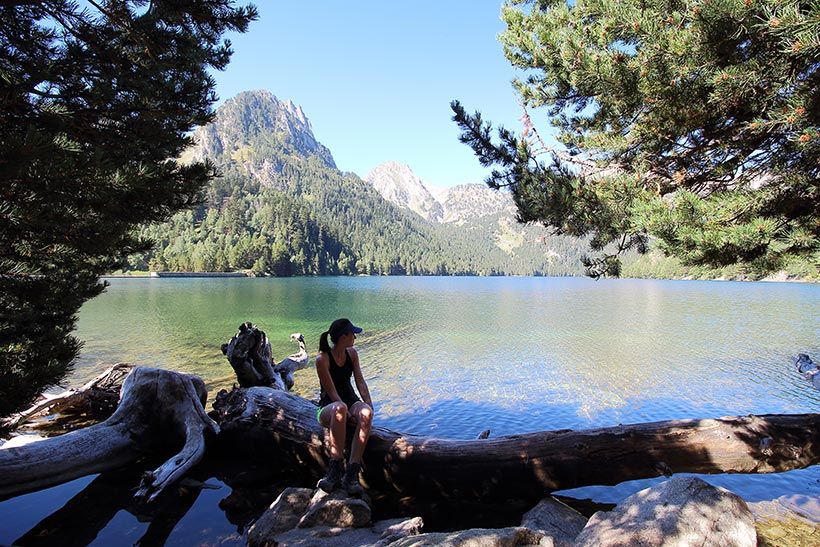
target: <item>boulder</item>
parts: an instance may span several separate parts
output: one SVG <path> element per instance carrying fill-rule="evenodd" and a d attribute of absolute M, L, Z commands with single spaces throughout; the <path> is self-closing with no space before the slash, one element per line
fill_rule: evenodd
<path fill-rule="evenodd" d="M 297 524 L 298 528 L 307 528 L 321 526 L 348 528 L 357 528 L 369 526 L 371 522 L 371 507 L 366 499 L 348 497 L 342 489 L 329 494 L 318 488 L 310 501 L 306 511 Z"/>
<path fill-rule="evenodd" d="M 757 541 L 753 517 L 747 505 L 741 498 L 726 490 L 714 487 L 696 477 L 674 477 L 658 485 L 641 491 L 627 498 L 612 511 L 595 513 L 576 539 L 576 546 L 624 546 L 639 545 L 647 547 L 666 545 L 679 545 L 756 547 Z"/>
<path fill-rule="evenodd" d="M 390 547 L 429 547 L 437 546 L 444 547 L 509 547 L 531 545 L 539 545 L 548 546 L 552 545 L 551 540 L 542 533 L 522 527 L 510 527 L 498 529 L 472 529 L 448 533 L 428 533 L 406 537 L 390 543 Z"/>
<path fill-rule="evenodd" d="M 371 528 L 349 528 L 321 526 L 313 528 L 297 528 L 276 536 L 270 544 L 282 547 L 336 547 L 341 545 L 348 546 L 362 546 L 383 547 L 405 536 L 418 534 L 422 532 L 423 523 L 421 517 L 416 517 L 409 519 L 394 519 L 376 522 Z"/>
<path fill-rule="evenodd" d="M 286 488 L 249 530 L 248 543 L 251 547 L 272 545 L 297 546 L 371 545 L 380 547 L 406 536 L 422 533 L 423 523 L 421 517 L 380 521 L 370 526 L 371 512 L 368 497 L 350 498 L 341 490 L 329 494 L 322 491 L 303 488 Z"/>
<path fill-rule="evenodd" d="M 423 521 L 421 517 L 415 517 L 408 519 L 395 519 L 377 522 L 373 525 L 373 532 L 379 535 L 379 540 L 375 545 L 379 547 L 386 545 L 405 537 L 422 534 L 423 528 Z"/>
<path fill-rule="evenodd" d="M 553 544 L 557 547 L 571 546 L 587 522 L 587 518 L 571 507 L 550 496 L 542 500 L 532 509 L 523 515 L 521 526 L 538 532 L 552 539 Z"/>
<path fill-rule="evenodd" d="M 275 535 L 295 528 L 307 509 L 314 491 L 307 488 L 295 488 L 291 487 L 285 489 L 251 527 L 248 534 L 248 545 L 264 545 L 272 540 Z"/>

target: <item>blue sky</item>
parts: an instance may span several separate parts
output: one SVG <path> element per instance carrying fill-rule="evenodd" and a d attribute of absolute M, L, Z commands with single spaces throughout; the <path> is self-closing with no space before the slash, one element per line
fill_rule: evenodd
<path fill-rule="evenodd" d="M 487 174 L 468 147 L 458 142 L 458 128 L 451 120 L 450 100 L 459 99 L 469 111 L 479 109 L 487 120 L 519 130 L 521 112 L 510 81 L 516 74 L 503 55 L 497 36 L 505 27 L 500 18 L 501 0 L 421 0 L 402 2 L 342 1 L 306 2 L 256 1 L 261 15 L 246 34 L 230 36 L 235 53 L 227 70 L 215 73 L 219 97 L 224 100 L 244 90 L 264 89 L 301 106 L 310 120 L 316 138 L 330 149 L 340 169 L 364 176 L 372 168 L 388 159 L 406 163 L 429 186 L 445 187 L 468 182 L 481 182 Z"/>

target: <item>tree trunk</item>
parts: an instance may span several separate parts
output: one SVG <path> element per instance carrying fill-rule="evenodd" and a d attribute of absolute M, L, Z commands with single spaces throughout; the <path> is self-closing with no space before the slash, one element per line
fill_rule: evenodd
<path fill-rule="evenodd" d="M 180 451 L 154 471 L 146 473 L 137 495 L 150 501 L 200 460 L 205 452 L 205 433 L 218 433 L 219 428 L 205 413 L 203 405 L 207 396 L 204 384 L 198 377 L 171 371 L 139 367 L 134 369 L 125 380 L 122 387 L 120 404 L 112 416 L 100 424 L 22 446 L 0 448 L 0 497 L 6 497 L 68 481 L 89 474 L 118 468 L 146 454 L 166 453 L 172 449 Z"/>
<path fill-rule="evenodd" d="M 560 430 L 475 440 L 446 440 L 401 434 L 375 426 L 365 454 L 364 480 L 369 488 L 395 492 L 404 495 L 433 495 L 454 498 L 489 499 L 536 497 L 551 491 L 593 485 L 613 485 L 624 481 L 680 473 L 773 473 L 820 464 L 820 414 L 770 415 L 656 422 L 579 431 Z M 213 415 L 222 429 L 219 442 L 251 452 L 268 454 L 277 450 L 295 464 L 306 465 L 319 474 L 325 463 L 324 431 L 315 418 L 315 404 L 285 392 L 257 387 L 218 394 Z"/>

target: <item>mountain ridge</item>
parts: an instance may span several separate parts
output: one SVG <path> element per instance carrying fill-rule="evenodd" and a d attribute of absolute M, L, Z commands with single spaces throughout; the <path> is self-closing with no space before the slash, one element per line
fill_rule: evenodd
<path fill-rule="evenodd" d="M 165 224 L 145 227 L 140 235 L 156 242 L 154 250 L 131 260 L 131 268 L 164 271 L 221 271 L 241 269 L 260 275 L 582 275 L 579 259 L 582 248 L 575 239 L 546 235 L 544 229 L 516 224 L 504 196 L 480 185 L 467 185 L 448 190 L 443 200 L 451 205 L 448 213 L 410 168 L 396 162 L 389 164 L 394 179 L 381 190 L 396 189 L 393 201 L 384 198 L 374 184 L 337 168 L 329 149 L 316 140 L 305 112 L 291 101 L 284 101 L 263 90 L 239 93 L 219 107 L 211 124 L 194 131 L 194 145 L 186 154 L 188 158 L 211 160 L 221 173 L 206 190 L 204 202 L 193 210 L 178 214 Z M 399 191 L 412 187 L 426 205 L 427 219 L 407 207 L 414 195 Z M 475 204 L 461 198 L 469 197 L 486 208 L 474 215 Z"/>
<path fill-rule="evenodd" d="M 404 209 L 411 210 L 426 220 L 439 223 L 460 222 L 470 219 L 506 212 L 514 216 L 515 209 L 512 197 L 504 191 L 490 189 L 486 185 L 477 183 L 466 183 L 447 188 L 440 188 L 433 191 L 415 174 L 409 166 L 391 159 L 380 164 L 369 171 L 364 180 L 372 184 L 385 199 Z"/>
<path fill-rule="evenodd" d="M 440 222 L 444 212 L 441 204 L 427 188 L 423 181 L 413 173 L 408 165 L 394 161 L 388 161 L 380 164 L 367 173 L 364 180 L 372 185 L 382 197 L 402 208 L 411 210 L 426 220 Z"/>

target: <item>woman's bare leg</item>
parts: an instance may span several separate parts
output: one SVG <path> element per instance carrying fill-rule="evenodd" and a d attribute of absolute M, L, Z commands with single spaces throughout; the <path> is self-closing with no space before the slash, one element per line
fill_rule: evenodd
<path fill-rule="evenodd" d="M 351 463 L 361 463 L 363 454 L 370 436 L 373 413 L 372 408 L 367 404 L 361 401 L 353 404 L 350 411 L 356 422 L 356 427 L 351 447 L 350 460 Z"/>
<path fill-rule="evenodd" d="M 322 425 L 330 430 L 330 459 L 343 459 L 344 455 L 346 435 L 346 425 L 348 414 L 348 407 L 342 402 L 334 402 L 323 409 L 320 415 L 320 421 Z"/>

